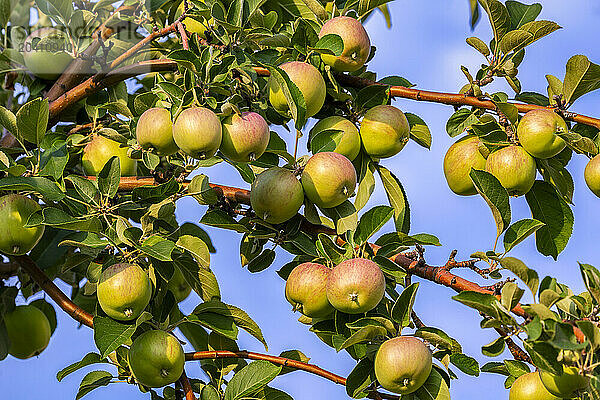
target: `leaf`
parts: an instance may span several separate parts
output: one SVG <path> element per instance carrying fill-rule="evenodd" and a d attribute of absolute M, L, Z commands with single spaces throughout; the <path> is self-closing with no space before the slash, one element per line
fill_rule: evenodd
<path fill-rule="evenodd" d="M 535 20 L 542 10 L 542 4 L 536 3 L 529 5 L 521 3 L 517 1 L 511 0 L 505 1 L 505 5 L 510 16 L 511 24 L 511 29 L 516 29 L 523 25 L 527 23 Z"/>
<path fill-rule="evenodd" d="M 522 297 L 525 291 L 523 289 L 519 288 L 517 284 L 513 282 L 506 282 L 504 286 L 502 287 L 501 292 L 501 303 L 507 310 L 511 310 L 518 304 Z"/>
<path fill-rule="evenodd" d="M 532 217 L 546 225 L 536 230 L 536 245 L 539 252 L 544 255 L 551 256 L 556 260 L 557 256 L 563 251 L 567 244 L 572 233 L 574 220 L 572 211 L 568 205 L 550 184 L 546 182 L 536 181 L 531 189 L 526 195 L 527 202 L 532 212 Z"/>
<path fill-rule="evenodd" d="M 409 123 L 410 127 L 410 138 L 415 141 L 419 145 L 428 149 L 432 148 L 431 147 L 432 139 L 431 133 L 425 121 L 418 116 L 412 113 L 407 112 L 405 115 Z"/>
<path fill-rule="evenodd" d="M 506 7 L 502 3 L 497 0 L 479 0 L 479 2 L 488 15 L 489 20 L 494 35 L 495 43 L 498 44 L 504 35 L 510 30 L 511 24 L 510 16 Z"/>
<path fill-rule="evenodd" d="M 448 386 L 442 375 L 438 372 L 436 368 L 432 368 L 431 372 L 425 383 L 413 393 L 406 395 L 402 395 L 402 400 L 450 400 L 450 394 Z"/>
<path fill-rule="evenodd" d="M 524 30 L 517 29 L 509 32 L 504 36 L 500 42 L 499 47 L 503 54 L 508 54 L 514 51 L 524 48 L 534 40 L 534 35 L 531 33 Z"/>
<path fill-rule="evenodd" d="M 56 183 L 44 177 L 17 177 L 10 176 L 0 179 L 0 190 L 23 190 L 32 191 L 38 193 L 47 200 L 52 201 L 59 201 L 63 199 L 65 195 Z"/>
<path fill-rule="evenodd" d="M 365 395 L 362 395 L 363 390 L 373 383 L 376 379 L 374 372 L 374 365 L 372 360 L 366 357 L 359 361 L 347 377 L 346 386 L 346 391 L 349 396 L 353 398 L 361 398 Z"/>
<path fill-rule="evenodd" d="M 482 346 L 482 354 L 483 354 L 489 357 L 494 357 L 498 356 L 504 352 L 506 343 L 505 344 L 505 339 L 502 335 L 492 342 L 486 345 Z"/>
<path fill-rule="evenodd" d="M 35 2 L 39 8 L 44 14 L 59 17 L 65 25 L 69 20 L 74 11 L 73 3 L 69 0 L 36 0 Z"/>
<path fill-rule="evenodd" d="M 355 244 L 361 245 L 366 242 L 385 225 L 394 214 L 394 208 L 387 206 L 376 206 L 365 213 L 360 219 L 354 236 Z"/>
<path fill-rule="evenodd" d="M 176 243 L 176 246 L 188 251 L 194 258 L 202 268 L 208 269 L 210 265 L 210 255 L 208 247 L 204 241 L 199 238 L 195 236 L 188 235 L 184 235 L 179 237 Z"/>
<path fill-rule="evenodd" d="M 392 0 L 359 0 L 358 11 L 360 18 L 364 17 L 365 15 L 369 13 L 376 8 L 387 3 Z"/>
<path fill-rule="evenodd" d="M 413 283 L 405 288 L 397 299 L 392 308 L 390 313 L 394 321 L 398 323 L 402 329 L 403 328 L 409 326 L 410 322 L 411 314 L 414 303 L 416 297 L 416 293 L 420 283 Z"/>
<path fill-rule="evenodd" d="M 32 214 L 27 221 L 25 226 L 29 227 L 41 225 L 53 226 L 62 229 L 95 232 L 101 232 L 103 228 L 101 222 L 97 217 L 75 218 L 60 209 L 52 207 L 46 207 Z"/>
<path fill-rule="evenodd" d="M 260 360 L 252 362 L 235 374 L 227 386 L 224 395 L 224 400 L 237 400 L 247 398 L 258 391 L 265 386 L 279 374 L 282 368 L 267 361 Z"/>
<path fill-rule="evenodd" d="M 92 371 L 85 375 L 80 384 L 78 392 L 76 396 L 76 400 L 77 400 L 84 396 L 91 391 L 99 387 L 106 386 L 109 384 L 113 377 L 112 374 L 106 371 Z"/>
<path fill-rule="evenodd" d="M 581 55 L 575 55 L 568 60 L 566 67 L 566 71 L 563 88 L 564 100 L 567 104 L 573 104 L 574 101 L 583 95 L 599 88 L 600 88 L 600 66 L 589 61 L 588 57 Z"/>
<path fill-rule="evenodd" d="M 482 40 L 476 37 L 470 37 L 466 39 L 467 44 L 468 44 L 472 47 L 478 51 L 485 57 L 489 56 L 490 52 L 489 48 L 486 43 Z"/>
<path fill-rule="evenodd" d="M 56 377 L 59 382 L 67 376 L 72 373 L 86 366 L 98 363 L 106 363 L 108 362 L 97 353 L 92 352 L 85 355 L 83 359 L 68 366 L 63 369 L 57 373 Z"/>
<path fill-rule="evenodd" d="M 332 54 L 339 57 L 342 53 L 344 48 L 344 44 L 342 39 L 339 35 L 335 34 L 327 34 L 322 36 L 315 45 L 314 49 L 322 53 Z M 310 0 L 304 0 L 307 1 L 312 1 Z"/>
<path fill-rule="evenodd" d="M 358 216 L 356 210 L 354 206 L 350 201 L 347 200 L 335 208 L 325 209 L 322 210 L 325 215 L 334 220 L 336 228 L 338 234 L 342 234 L 348 231 L 353 231 L 356 229 L 358 222 Z"/>
<path fill-rule="evenodd" d="M 120 167 L 120 160 L 117 156 L 113 156 L 103 167 L 98 176 L 98 186 L 100 193 L 112 199 L 116 194 L 118 190 L 121 176 Z"/>
<path fill-rule="evenodd" d="M 17 133 L 19 138 L 34 144 L 38 145 L 46 132 L 49 116 L 49 104 L 47 99 L 37 98 L 26 103 L 18 110 L 16 115 Z"/>
<path fill-rule="evenodd" d="M 338 345 L 336 343 L 336 351 L 340 351 L 347 348 L 359 343 L 370 341 L 374 338 L 378 336 L 386 337 L 385 336 L 387 333 L 387 329 L 381 326 L 368 325 L 361 328 L 355 332 L 348 338 Z"/>
<path fill-rule="evenodd" d="M 462 353 L 462 348 L 460 344 L 454 339 L 449 336 L 443 331 L 437 328 L 431 327 L 421 327 L 415 332 L 415 336 L 423 339 L 432 344 L 436 347 L 443 350 L 448 350 L 452 353 Z"/>
<path fill-rule="evenodd" d="M 280 353 L 279 356 L 280 357 L 286 358 L 305 363 L 308 363 L 311 359 L 299 350 L 288 350 Z M 297 371 L 297 369 L 290 367 L 284 367 L 280 373 L 279 376 L 292 372 Z"/>
<path fill-rule="evenodd" d="M 497 308 L 498 301 L 495 296 L 488 293 L 481 293 L 473 291 L 464 291 L 452 297 L 454 300 L 458 301 L 463 304 L 480 311 L 485 314 L 492 317 L 497 317 L 499 316 L 496 306 Z"/>
<path fill-rule="evenodd" d="M 96 316 L 94 318 L 94 340 L 102 358 L 105 358 L 120 346 L 127 343 L 139 325 L 151 319 L 153 317 L 147 312 L 143 312 L 137 319 L 134 324 L 127 324 L 118 322 L 108 317 Z"/>
<path fill-rule="evenodd" d="M 0 123 L 5 129 L 11 133 L 16 136 L 18 133 L 17 122 L 17 118 L 13 112 L 9 110 L 2 106 L 0 106 Z"/>
<path fill-rule="evenodd" d="M 455 353 L 450 355 L 450 362 L 466 374 L 473 376 L 479 376 L 480 371 L 479 366 L 477 360 L 471 357 L 461 353 Z"/>
<path fill-rule="evenodd" d="M 446 127 L 447 132 L 450 137 L 454 137 L 459 135 L 467 130 L 470 126 L 479 122 L 479 119 L 476 114 L 472 111 L 466 108 L 460 108 L 451 116 L 447 122 Z"/>
<path fill-rule="evenodd" d="M 471 169 L 470 176 L 478 192 L 484 199 L 490 208 L 496 224 L 498 236 L 507 229 L 510 224 L 511 218 L 511 212 L 508 194 L 506 190 L 502 186 L 498 179 L 486 171 Z"/>
<path fill-rule="evenodd" d="M 318 233 L 318 239 L 316 244 L 318 251 L 325 257 L 332 261 L 336 265 L 345 260 L 344 253 L 345 255 L 345 250 L 337 245 L 329 236 L 323 233 Z"/>
<path fill-rule="evenodd" d="M 200 223 L 207 225 L 216 227 L 220 228 L 233 230 L 239 233 L 246 233 L 250 231 L 243 225 L 239 223 L 228 214 L 221 210 L 216 209 L 214 210 L 210 210 L 201 218 Z"/>
<path fill-rule="evenodd" d="M 534 219 L 522 219 L 509 226 L 506 231 L 504 235 L 504 248 L 505 252 L 509 251 L 524 240 L 529 236 L 545 225 L 545 224 L 541 222 Z"/>
<path fill-rule="evenodd" d="M 257 256 L 250 260 L 247 266 L 249 272 L 255 273 L 262 271 L 270 266 L 273 262 L 275 260 L 276 254 L 272 249 L 265 249 Z"/>
<path fill-rule="evenodd" d="M 136 246 L 138 249 L 147 255 L 161 261 L 172 261 L 171 254 L 176 246 L 174 242 L 157 235 L 153 235 L 144 240 L 141 246 Z"/>
<path fill-rule="evenodd" d="M 404 190 L 401 183 L 391 171 L 380 165 L 376 165 L 376 169 L 380 176 L 390 204 L 394 209 L 394 217 L 396 231 L 408 233 L 410 226 L 410 209 Z"/>
<path fill-rule="evenodd" d="M 306 103 L 303 94 L 297 86 L 291 80 L 285 71 L 280 68 L 273 66 L 269 66 L 268 68 L 270 72 L 271 79 L 274 79 L 272 85 L 277 85 L 284 95 L 287 101 L 291 115 L 295 122 L 296 129 L 301 130 L 306 123 L 307 119 L 306 112 Z"/>
<path fill-rule="evenodd" d="M 600 303 L 600 271 L 593 266 L 588 264 L 579 263 L 580 269 L 584 283 L 586 287 L 590 294 L 596 302 L 596 303 Z"/>
<path fill-rule="evenodd" d="M 370 85 L 363 88 L 356 94 L 355 101 L 355 106 L 357 110 L 367 110 L 374 107 L 378 105 L 386 104 L 389 99 L 389 87 L 382 85 Z"/>
<path fill-rule="evenodd" d="M 188 192 L 197 200 L 199 204 L 204 205 L 208 205 L 217 203 L 219 199 L 217 194 L 213 188 L 209 186 L 209 180 L 207 176 L 202 174 L 200 174 L 193 177 L 188 186 Z"/>

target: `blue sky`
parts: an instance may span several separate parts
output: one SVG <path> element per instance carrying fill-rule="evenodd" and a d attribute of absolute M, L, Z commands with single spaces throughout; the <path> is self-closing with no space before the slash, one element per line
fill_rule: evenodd
<path fill-rule="evenodd" d="M 467 0 L 396 0 L 390 4 L 393 18 L 393 30 L 386 29 L 379 14 L 366 24 L 372 43 L 377 46 L 377 53 L 369 68 L 380 76 L 400 75 L 417 84 L 419 88 L 442 91 L 457 91 L 466 81 L 459 68 L 464 64 L 474 73 L 484 59 L 465 43 L 465 38 L 476 34 L 487 42 L 491 32 L 484 18 L 472 34 L 469 29 Z M 444 246 L 427 249 L 426 258 L 430 264 L 444 263 L 451 249 L 459 249 L 458 259 L 464 259 L 474 251 L 490 249 L 495 237 L 495 228 L 488 208 L 480 197 L 465 198 L 454 195 L 447 187 L 442 172 L 443 155 L 452 142 L 445 131 L 446 121 L 453 111 L 452 107 L 399 99 L 394 104 L 403 110 L 418 114 L 428 123 L 434 138 L 430 152 L 411 142 L 399 155 L 382 162 L 395 173 L 405 186 L 411 206 L 412 233 L 426 232 L 436 234 Z M 273 266 L 257 275 L 241 268 L 237 251 L 240 235 L 231 232 L 209 229 L 218 250 L 212 257 L 211 265 L 219 280 L 224 301 L 242 307 L 259 323 L 269 344 L 271 355 L 290 349 L 300 349 L 311 358 L 311 362 L 342 375 L 348 375 L 355 363 L 346 353 L 336 354 L 297 321 L 283 295 L 284 283 L 274 272 L 292 257 L 280 251 Z M 55 380 L 55 373 L 66 365 L 79 360 L 88 352 L 95 351 L 91 329 L 82 328 L 58 309 L 59 325 L 47 349 L 36 359 L 22 361 L 9 356 L 0 366 L 0 386 L 4 399 L 36 399 L 42 396 L 53 399 L 74 399 L 80 380 L 91 367 L 69 376 L 61 384 Z M 541 18 L 553 20 L 565 28 L 540 41 L 528 49 L 519 76 L 525 90 L 546 92 L 545 73 L 563 78 L 566 61 L 574 54 L 583 54 L 600 64 L 600 50 L 597 45 L 597 22 L 600 15 L 600 3 L 588 0 L 544 0 Z M 556 262 L 537 253 L 533 239 L 528 239 L 512 253 L 538 271 L 540 276 L 553 275 L 577 292 L 584 290 L 576 261 L 581 261 L 600 266 L 596 229 L 600 225 L 599 200 L 589 191 L 583 180 L 584 156 L 575 156 L 569 167 L 575 181 L 575 229 L 569 245 Z M 460 341 L 466 354 L 476 357 L 481 365 L 493 359 L 481 355 L 481 347 L 497 337 L 493 330 L 480 330 L 478 313 L 451 300 L 453 293 L 450 289 L 416 279 L 421 282 L 414 309 L 427 325 L 439 327 Z M 286 391 L 296 399 L 346 399 L 344 387 L 299 371 L 276 379 L 271 385 Z M 460 379 L 452 381 L 451 392 L 453 399 L 473 398 L 485 392 L 487 400 L 508 399 L 501 376 L 485 374 L 473 379 L 457 371 Z M 91 392 L 86 399 L 148 399 L 149 395 L 140 393 L 132 385 L 117 384 Z M 210 174 L 212 182 L 247 187 L 231 167 L 220 165 L 201 172 Z M 192 200 L 184 199 L 178 203 L 177 215 L 180 222 L 199 220 L 205 210 Z M 600 95 L 592 93 L 578 100 L 572 110 L 583 114 L 599 115 Z M 511 199 L 514 221 L 530 216 L 525 199 Z M 265 351 L 259 342 L 242 332 L 239 342 L 240 348 L 256 351 Z M 186 370 L 190 377 L 205 378 L 198 363 L 187 363 Z M 368 205 L 385 204 L 385 195 L 379 186 Z M 460 275 L 484 284 L 491 284 L 470 271 L 459 271 Z M 192 296 L 181 305 L 185 311 L 192 311 L 199 298 Z M 497 81 L 486 90 L 513 92 L 502 82 Z M 291 145 L 292 135 L 281 133 Z M 392 231 L 393 227 L 388 224 L 382 232 Z"/>

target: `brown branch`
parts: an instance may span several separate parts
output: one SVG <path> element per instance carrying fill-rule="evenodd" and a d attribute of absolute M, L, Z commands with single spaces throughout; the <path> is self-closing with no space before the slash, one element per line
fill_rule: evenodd
<path fill-rule="evenodd" d="M 9 278 L 15 275 L 16 275 L 17 272 L 19 268 L 19 264 L 13 261 L 9 261 L 9 262 L 0 263 L 0 280 Z"/>
<path fill-rule="evenodd" d="M 179 381 L 184 391 L 186 400 L 196 400 L 191 384 L 186 374 L 185 369 L 179 379 Z"/>
<path fill-rule="evenodd" d="M 499 335 L 505 338 L 505 341 L 509 350 L 513 356 L 515 360 L 522 361 L 533 365 L 534 364 L 532 360 L 528 354 L 516 344 L 512 338 L 508 337 L 508 334 L 501 328 L 495 328 Z"/>
<path fill-rule="evenodd" d="M 187 34 L 184 26 L 182 22 L 178 21 L 176 24 L 177 25 L 177 29 L 182 40 L 182 45 L 184 50 L 189 50 L 189 46 Z"/>

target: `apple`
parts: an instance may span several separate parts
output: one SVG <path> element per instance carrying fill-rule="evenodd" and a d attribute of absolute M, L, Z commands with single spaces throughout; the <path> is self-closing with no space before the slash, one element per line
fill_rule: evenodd
<path fill-rule="evenodd" d="M 540 378 L 540 374 L 537 372 L 531 372 L 519 376 L 512 384 L 509 394 L 509 400 L 559 400 L 559 398 L 550 393 L 544 386 Z"/>
<path fill-rule="evenodd" d="M 141 267 L 135 264 L 122 263 L 112 265 L 103 271 L 100 277 L 97 288 L 97 293 L 98 301 L 103 311 L 110 317 L 116 320 L 126 321 L 135 319 L 141 314 L 149 303 L 152 293 L 152 286 L 147 274 Z"/>
<path fill-rule="evenodd" d="M 179 379 L 183 372 L 184 368 L 185 356 L 182 347 L 177 338 L 167 332 L 159 330 L 151 330 L 143 333 L 134 340 L 129 350 L 128 356 L 128 360 L 131 371 L 137 381 L 146 386 L 153 388 L 162 387 L 173 383 Z"/>
<path fill-rule="evenodd" d="M 207 108 L 201 107 L 193 107 L 182 111 L 177 118 L 173 126 L 173 137 L 178 147 L 187 154 L 194 158 L 202 160 L 210 158 L 214 155 L 219 148 L 222 138 L 222 127 L 219 119 L 214 112 Z"/>
<path fill-rule="evenodd" d="M 331 19 L 324 24 L 319 33 L 319 38 L 329 34 L 336 34 L 341 37 L 344 45 L 343 51 L 340 56 L 335 56 L 331 54 L 322 54 L 321 57 L 324 62 L 338 72 L 346 72 L 355 71 L 361 68 L 365 63 L 370 55 L 371 45 L 369 37 L 361 22 L 354 18 L 344 16 L 340 16 Z"/>
<path fill-rule="evenodd" d="M 174 272 L 171 278 L 168 282 L 167 287 L 174 295 L 177 302 L 181 302 L 187 298 L 191 292 L 191 286 L 187 282 L 184 277 L 181 271 L 178 267 L 174 267 Z"/>
<path fill-rule="evenodd" d="M 323 135 L 332 135 L 336 132 L 327 133 L 326 131 L 341 131 L 336 142 L 336 147 L 331 151 L 344 155 L 350 160 L 354 160 L 359 153 L 361 146 L 361 139 L 356 125 L 349 120 L 340 116 L 331 116 L 319 121 L 310 131 L 310 140 L 312 141 L 319 133 L 324 132 Z"/>
<path fill-rule="evenodd" d="M 589 161 L 585 168 L 584 175 L 585 181 L 588 187 L 596 196 L 600 197 L 600 155 L 597 155 Z"/>
<path fill-rule="evenodd" d="M 334 310 L 327 299 L 326 290 L 326 286 L 327 278 L 331 270 L 324 265 L 308 262 L 299 265 L 294 268 L 288 277 L 285 288 L 285 296 L 288 301 L 294 307 L 294 311 L 299 311 L 304 315 L 311 318 L 323 318 L 332 314 Z"/>
<path fill-rule="evenodd" d="M 72 47 L 65 32 L 51 27 L 46 27 L 33 31 L 25 40 L 22 51 L 25 65 L 29 71 L 39 78 L 50 80 L 58 78 L 73 59 L 70 53 Z"/>
<path fill-rule="evenodd" d="M 182 20 L 186 28 L 186 30 L 192 33 L 197 33 L 202 39 L 206 39 L 206 35 L 207 25 L 210 25 L 214 23 L 214 19 L 210 18 L 208 22 L 204 21 L 204 23 L 200 22 L 193 18 L 185 16 L 187 17 Z M 178 7 L 175 14 L 175 18 L 179 18 L 183 14 L 184 10 L 184 2 L 182 1 Z M 190 1 L 188 1 L 188 7 L 192 8 L 194 4 Z M 198 0 L 199 2 L 204 3 L 204 0 Z"/>
<path fill-rule="evenodd" d="M 353 165 L 349 159 L 342 155 L 334 152 L 321 152 L 312 156 L 308 161 L 304 168 L 301 176 L 302 186 L 306 195 L 310 201 L 322 208 L 332 208 L 339 205 L 353 195 L 357 182 L 357 177 L 355 169 Z"/>
<path fill-rule="evenodd" d="M 105 165 L 113 156 L 118 156 L 120 163 L 121 176 L 135 176 L 137 172 L 137 161 L 128 157 L 128 147 L 121 144 L 102 135 L 94 134 L 91 141 L 84 147 L 82 159 L 82 165 L 86 174 L 95 176 L 99 174 Z"/>
<path fill-rule="evenodd" d="M 24 227 L 31 215 L 42 208 L 36 201 L 22 195 L 16 194 L 10 194 L 0 197 L 0 252 L 9 255 L 22 255 L 27 253 L 34 248 L 41 238 L 45 230 L 45 226 L 41 225 L 33 227 Z"/>
<path fill-rule="evenodd" d="M 333 268 L 329 274 L 326 287 L 327 298 L 332 306 L 339 311 L 350 314 L 357 314 L 364 313 L 376 307 L 383 298 L 385 293 L 385 279 L 381 270 L 377 264 L 370 260 L 362 258 L 355 258 L 342 262 Z"/>
<path fill-rule="evenodd" d="M 459 195 L 466 196 L 477 194 L 477 191 L 469 175 L 472 168 L 484 170 L 486 165 L 486 160 L 479 150 L 481 142 L 477 136 L 471 135 L 462 138 L 454 143 L 448 150 L 445 156 L 443 164 L 444 174 L 449 187 L 455 193 Z"/>
<path fill-rule="evenodd" d="M 585 390 L 589 386 L 590 380 L 589 376 L 580 375 L 579 369 L 573 366 L 567 366 L 563 365 L 563 374 L 557 375 L 544 371 L 540 371 L 540 378 L 545 388 L 552 394 L 563 399 L 569 399 L 577 397 L 578 392 Z"/>
<path fill-rule="evenodd" d="M 565 120 L 551 109 L 537 109 L 528 112 L 523 116 L 518 125 L 517 134 L 521 146 L 530 154 L 534 157 L 542 159 L 546 159 L 554 156 L 561 152 L 566 146 L 566 142 L 555 133 L 565 133 L 569 131 Z"/>
<path fill-rule="evenodd" d="M 290 80 L 298 87 L 304 98 L 306 105 L 306 116 L 310 117 L 319 112 L 324 104 L 326 93 L 326 88 L 325 81 L 320 73 L 313 65 L 303 62 L 293 61 L 282 64 L 278 67 L 286 72 Z M 282 115 L 291 118 L 288 102 L 279 84 L 275 78 L 271 77 L 268 82 L 269 94 L 269 100 L 274 109 Z"/>
<path fill-rule="evenodd" d="M 303 203 L 304 199 L 304 194 L 302 185 L 291 171 L 280 167 L 273 167 L 264 171 L 256 177 L 251 187 L 250 200 L 252 208 L 257 216 L 270 223 L 277 224 L 287 221 L 297 214 Z"/>
<path fill-rule="evenodd" d="M 364 148 L 369 155 L 375 158 L 385 158 L 394 156 L 401 151 L 409 140 L 410 132 L 410 126 L 406 117 L 402 111 L 395 107 L 390 105 L 379 105 L 372 108 L 366 112 L 361 123 L 360 134 Z"/>
<path fill-rule="evenodd" d="M 385 389 L 395 393 L 404 395 L 412 393 L 418 389 L 425 383 L 428 378 L 432 368 L 432 356 L 431 352 L 425 344 L 420 340 L 414 337 L 404 336 L 400 336 L 388 340 L 381 345 L 376 354 L 374 365 L 374 369 L 377 380 Z"/>
<path fill-rule="evenodd" d="M 51 335 L 51 329 L 49 321 L 45 314 L 41 310 L 34 306 L 30 305 L 21 305 L 4 315 L 4 321 L 10 342 L 9 353 L 15 357 L 21 359 L 26 359 L 40 354 L 48 345 Z"/>
<path fill-rule="evenodd" d="M 242 115 L 234 114 L 226 118 L 222 124 L 222 140 L 220 148 L 221 152 L 228 158 L 233 161 L 247 163 L 258 159 L 265 151 L 270 139 L 270 132 L 268 124 L 260 114 L 253 112 L 242 112 Z"/>
<path fill-rule="evenodd" d="M 525 194 L 530 190 L 534 183 L 536 175 L 536 164 L 535 159 L 520 146 L 511 145 L 492 152 L 488 157 L 486 163 L 486 171 L 494 175 L 500 182 L 505 189 L 513 196 L 519 196 Z"/>
<path fill-rule="evenodd" d="M 172 123 L 170 111 L 163 108 L 150 108 L 141 115 L 136 126 L 136 137 L 138 142 L 143 149 L 154 149 L 158 155 L 170 155 L 175 153 L 179 150 L 173 138 Z"/>

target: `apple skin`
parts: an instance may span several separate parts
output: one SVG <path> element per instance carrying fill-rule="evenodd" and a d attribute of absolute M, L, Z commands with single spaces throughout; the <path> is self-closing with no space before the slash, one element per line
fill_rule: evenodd
<path fill-rule="evenodd" d="M 561 400 L 546 390 L 540 378 L 540 374 L 537 372 L 532 372 L 519 376 L 513 383 L 509 393 L 509 400 Z"/>
<path fill-rule="evenodd" d="M 324 24 L 319 33 L 319 38 L 329 34 L 338 34 L 342 39 L 344 46 L 343 53 L 339 56 L 335 56 L 331 54 L 322 54 L 321 57 L 324 62 L 338 72 L 351 72 L 360 69 L 365 63 L 370 55 L 371 47 L 371 43 L 368 35 L 361 22 L 354 18 L 344 16 L 340 16 L 331 19 Z"/>
<path fill-rule="evenodd" d="M 302 173 L 301 179 L 304 192 L 310 201 L 322 208 L 332 208 L 338 206 L 349 198 L 354 192 L 357 182 L 357 177 L 355 169 L 351 161 L 343 155 L 333 152 L 322 152 L 314 155 L 309 159 Z"/>
<path fill-rule="evenodd" d="M 51 335 L 51 328 L 47 317 L 41 310 L 34 306 L 29 305 L 16 306 L 14 310 L 4 315 L 4 320 L 10 342 L 9 354 L 20 359 L 26 359 L 40 354 L 48 346 Z"/>
<path fill-rule="evenodd" d="M 324 265 L 308 262 L 299 265 L 294 268 L 288 277 L 285 288 L 285 296 L 288 301 L 293 307 L 304 315 L 311 318 L 325 318 L 332 314 L 334 310 L 327 299 L 326 290 L 326 286 L 327 278 L 331 270 Z"/>
<path fill-rule="evenodd" d="M 253 209 L 257 216 L 270 223 L 275 224 L 283 223 L 295 216 L 303 204 L 304 196 L 302 185 L 291 171 L 280 167 L 272 167 L 259 174 L 251 185 L 250 201 Z"/>
<path fill-rule="evenodd" d="M 174 272 L 172 277 L 168 282 L 167 287 L 173 294 L 175 298 L 178 303 L 186 299 L 190 294 L 192 289 L 185 279 L 180 269 L 174 266 Z"/>
<path fill-rule="evenodd" d="M 511 145 L 492 152 L 488 157 L 486 163 L 486 171 L 490 173 L 496 177 L 511 196 L 519 196 L 528 192 L 534 184 L 536 175 L 536 164 L 535 159 L 520 146 Z"/>
<path fill-rule="evenodd" d="M 598 197 L 600 197 L 600 155 L 596 155 L 595 157 L 590 160 L 586 166 L 584 173 L 584 177 L 587 185 L 590 190 Z"/>
<path fill-rule="evenodd" d="M 69 53 L 64 51 L 69 49 L 70 44 L 65 33 L 57 29 L 50 27 L 46 27 L 34 31 L 25 39 L 23 53 L 25 65 L 31 73 L 40 78 L 47 80 L 54 80 L 60 76 L 73 59 Z M 42 39 L 47 37 L 56 38 L 51 44 L 47 43 L 47 49 L 34 47 L 33 41 L 37 38 Z M 55 48 L 52 44 L 56 44 Z"/>
<path fill-rule="evenodd" d="M 364 148 L 369 155 L 378 159 L 392 157 L 401 151 L 409 140 L 410 132 L 410 126 L 406 117 L 402 111 L 395 107 L 390 105 L 378 105 L 367 111 L 361 123 L 360 134 Z"/>
<path fill-rule="evenodd" d="M 343 132 L 340 140 L 333 151 L 345 156 L 350 160 L 354 160 L 360 152 L 361 145 L 361 141 L 358 128 L 349 120 L 340 116 L 331 116 L 319 121 L 310 131 L 310 137 L 312 138 L 320 132 L 328 130 L 338 130 Z"/>
<path fill-rule="evenodd" d="M 187 154 L 194 158 L 202 160 L 211 158 L 220 147 L 222 138 L 222 128 L 220 120 L 213 111 L 203 107 L 194 107 L 182 111 L 177 118 L 173 126 L 173 137 L 178 147 Z"/>
<path fill-rule="evenodd" d="M 121 176 L 135 176 L 137 172 L 137 161 L 128 157 L 128 147 L 122 147 L 120 143 L 100 135 L 94 135 L 91 141 L 85 147 L 83 151 L 82 164 L 84 170 L 86 174 L 95 176 L 99 174 L 105 165 L 113 156 L 117 156 L 120 161 L 120 166 Z"/>
<path fill-rule="evenodd" d="M 326 291 L 329 302 L 333 307 L 339 311 L 350 314 L 359 314 L 364 313 L 376 307 L 383 298 L 385 293 L 385 279 L 381 270 L 377 264 L 370 260 L 362 258 L 356 258 L 344 261 L 332 269 L 327 280 Z"/>
<path fill-rule="evenodd" d="M 35 212 L 41 209 L 40 205 L 30 198 L 17 194 L 10 194 L 0 197 L 0 252 L 9 255 L 22 255 L 27 253 L 32 250 L 42 237 L 45 229 L 44 225 L 33 227 L 24 227 L 31 215 Z"/>
<path fill-rule="evenodd" d="M 566 123 L 563 118 L 553 111 L 548 109 L 538 109 L 527 112 L 518 123 L 517 134 L 520 143 L 525 150 L 534 157 L 541 159 L 551 158 L 561 152 L 566 146 L 566 142 L 555 133 L 560 132 L 568 132 L 568 128 Z"/>
<path fill-rule="evenodd" d="M 311 117 L 320 111 L 324 104 L 326 93 L 326 87 L 325 82 L 320 72 L 312 65 L 304 62 L 292 61 L 278 66 L 287 73 L 290 79 L 298 88 L 303 95 L 306 105 L 306 116 Z M 270 78 L 268 82 L 269 94 L 269 100 L 274 109 L 283 116 L 287 117 L 291 117 L 288 103 L 278 83 L 274 78 Z"/>
<path fill-rule="evenodd" d="M 270 138 L 270 132 L 268 124 L 260 114 L 253 112 L 242 112 L 242 115 L 234 114 L 226 118 L 222 124 L 222 141 L 220 147 L 221 152 L 228 158 L 233 161 L 243 163 L 247 163 L 258 159 L 265 151 L 268 145 Z"/>
<path fill-rule="evenodd" d="M 198 34 L 201 39 L 206 39 L 206 33 L 207 28 L 204 24 L 200 22 L 195 19 L 187 17 L 182 20 L 185 26 L 187 31 Z M 180 17 L 183 13 L 184 9 L 184 4 L 183 0 L 178 7 L 175 14 L 176 19 Z M 208 26 L 214 23 L 213 17 L 208 22 Z M 188 3 L 188 7 L 193 7 L 192 2 Z M 204 1 L 199 0 L 200 2 L 204 3 Z"/>
<path fill-rule="evenodd" d="M 404 395 L 412 393 L 418 389 L 425 383 L 429 376 L 432 368 L 432 354 L 425 344 L 420 340 L 414 337 L 404 336 L 400 336 L 395 338 L 388 340 L 381 345 L 375 357 L 374 369 L 377 380 L 385 389 L 395 393 Z"/>
<path fill-rule="evenodd" d="M 171 114 L 167 109 L 161 108 L 150 108 L 141 115 L 138 121 L 136 129 L 136 139 L 143 149 L 154 149 L 158 155 L 170 155 L 175 153 L 179 150 L 173 138 Z"/>
<path fill-rule="evenodd" d="M 590 380 L 590 376 L 583 376 L 579 374 L 579 369 L 575 367 L 563 365 L 563 375 L 557 375 L 544 371 L 540 371 L 540 376 L 543 386 L 552 394 L 563 399 L 569 399 L 577 397 L 577 392 L 585 389 L 589 386 Z"/>
<path fill-rule="evenodd" d="M 173 383 L 179 379 L 183 372 L 185 357 L 182 347 L 178 340 L 172 334 L 159 330 L 151 330 L 143 333 L 134 340 L 129 350 L 128 357 L 129 365 L 133 374 L 137 381 L 146 386 L 153 388 L 162 387 Z"/>
<path fill-rule="evenodd" d="M 480 170 L 485 170 L 486 160 L 479 150 L 480 141 L 478 137 L 473 135 L 469 135 L 462 138 L 454 143 L 448 150 L 444 158 L 443 167 L 445 177 L 449 187 L 456 194 L 463 196 L 476 195 L 477 191 L 469 175 L 472 168 Z"/>
<path fill-rule="evenodd" d="M 116 320 L 125 321 L 136 319 L 144 310 L 149 303 L 152 293 L 152 285 L 145 271 L 139 266 L 135 264 L 120 263 L 112 265 L 103 271 L 100 277 L 97 288 L 97 293 L 98 301 L 103 311 L 110 317 Z"/>

